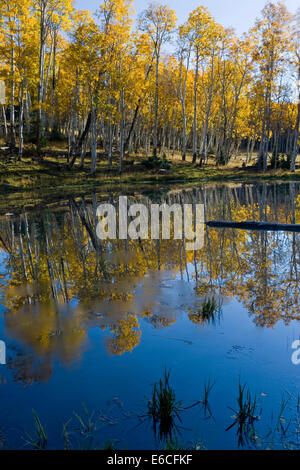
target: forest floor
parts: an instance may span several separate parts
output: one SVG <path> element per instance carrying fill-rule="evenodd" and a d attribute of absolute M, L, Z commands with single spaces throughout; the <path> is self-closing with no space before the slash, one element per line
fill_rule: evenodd
<path fill-rule="evenodd" d="M 145 156 L 139 155 L 134 155 L 125 159 L 123 173 L 119 175 L 118 166 L 118 158 L 116 154 L 111 170 L 107 169 L 107 157 L 99 151 L 96 174 L 90 175 L 90 162 L 88 155 L 83 169 L 79 169 L 77 164 L 70 170 L 66 169 L 67 162 L 62 149 L 58 146 L 45 149 L 43 159 L 37 159 L 31 156 L 35 154 L 28 149 L 21 162 L 11 158 L 7 150 L 0 150 L 0 210 L 10 206 L 9 201 L 14 201 L 17 206 L 26 200 L 30 203 L 32 199 L 36 201 L 55 198 L 87 193 L 91 190 L 101 191 L 127 185 L 133 186 L 170 184 L 174 183 L 178 186 L 190 183 L 205 182 L 249 182 L 275 180 L 300 180 L 300 168 L 294 174 L 287 170 L 269 170 L 265 173 L 256 170 L 250 166 L 243 169 L 244 155 L 235 158 L 228 166 L 215 167 L 210 161 L 208 165 L 200 167 L 191 163 L 191 159 L 189 155 L 186 162 L 182 162 L 179 154 L 171 155 L 168 159 L 172 164 L 169 170 L 148 169 L 144 166 L 142 161 Z"/>

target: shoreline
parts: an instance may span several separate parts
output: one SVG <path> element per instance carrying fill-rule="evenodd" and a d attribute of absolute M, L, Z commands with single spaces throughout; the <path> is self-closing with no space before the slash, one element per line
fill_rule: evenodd
<path fill-rule="evenodd" d="M 30 159 L 25 159 L 20 162 L 14 162 L 6 164 L 0 164 L 0 195 L 5 196 L 14 193 L 37 191 L 61 190 L 63 191 L 72 189 L 87 190 L 111 185 L 118 186 L 128 185 L 179 184 L 215 182 L 253 182 L 281 180 L 286 181 L 300 181 L 300 168 L 293 173 L 287 170 L 270 170 L 266 172 L 258 171 L 252 168 L 217 168 L 213 166 L 200 167 L 187 163 L 172 163 L 172 168 L 162 173 L 146 169 L 139 163 L 119 174 L 116 167 L 109 171 L 102 165 L 93 176 L 85 169 L 80 169 L 67 170 L 62 167 L 53 168 L 51 161 L 37 162 Z"/>
<path fill-rule="evenodd" d="M 93 193 L 101 194 L 105 195 L 120 191 L 139 192 L 155 191 L 165 189 L 174 189 L 178 190 L 188 188 L 198 184 L 234 184 L 285 183 L 300 182 L 300 174 L 292 176 L 286 175 L 276 175 L 266 178 L 244 178 L 241 176 L 237 178 L 202 178 L 186 180 L 171 180 L 163 179 L 138 181 L 104 182 L 95 182 L 94 184 L 70 185 L 55 186 L 44 188 L 19 188 L 8 191 L 0 192 L 0 217 L 8 213 L 19 213 L 24 207 L 28 210 L 36 210 L 52 204 L 58 204 L 72 197 L 76 198 L 86 196 Z"/>

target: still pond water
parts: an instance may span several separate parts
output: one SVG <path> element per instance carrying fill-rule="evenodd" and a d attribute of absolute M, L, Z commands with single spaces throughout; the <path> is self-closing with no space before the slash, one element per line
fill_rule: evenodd
<path fill-rule="evenodd" d="M 298 436 L 300 417 L 297 399 L 300 389 L 300 366 L 292 362 L 292 343 L 300 338 L 299 280 L 300 272 L 300 237 L 297 233 L 252 231 L 205 228 L 204 248 L 196 252 L 187 252 L 181 240 L 139 241 L 100 241 L 96 236 L 96 207 L 103 202 L 117 204 L 119 193 L 113 190 L 110 194 L 87 194 L 82 197 L 55 202 L 39 209 L 18 211 L 0 217 L 0 337 L 6 346 L 6 364 L 0 365 L 0 445 L 13 449 L 23 448 L 34 431 L 33 408 L 47 429 L 48 449 L 64 448 L 64 437 L 75 448 L 89 445 L 90 431 L 100 447 L 111 441 L 118 449 L 147 449 L 164 448 L 165 442 L 155 435 L 151 421 L 145 417 L 153 386 L 163 375 L 165 369 L 170 370 L 170 383 L 183 409 L 170 438 L 181 446 L 214 449 L 299 447 Z M 157 188 L 140 191 L 123 191 L 130 202 L 179 204 L 196 202 L 204 204 L 206 220 L 256 220 L 300 223 L 300 183 L 270 183 L 266 184 L 199 185 L 189 189 Z M 226 431 L 235 420 L 239 381 L 250 389 L 252 399 L 257 398 L 255 425 L 244 439 L 237 433 L 237 425 Z M 203 400 L 204 383 L 213 384 L 207 409 L 201 403 L 191 408 L 194 403 Z M 211 315 L 204 315 L 203 304 L 210 300 L 216 307 Z M 75 412 L 87 423 L 86 409 L 90 417 L 90 430 L 83 429 Z M 68 422 L 67 431 L 63 437 L 63 424 Z M 282 400 L 287 404 L 280 416 Z"/>

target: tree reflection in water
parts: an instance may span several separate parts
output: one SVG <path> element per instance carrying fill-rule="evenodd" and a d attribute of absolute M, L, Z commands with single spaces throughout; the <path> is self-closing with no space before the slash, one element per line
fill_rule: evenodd
<path fill-rule="evenodd" d="M 125 240 L 101 241 L 96 237 L 97 207 L 100 202 L 111 202 L 117 205 L 117 195 L 103 196 L 93 194 L 69 200 L 44 209 L 39 213 L 23 211 L 15 216 L 0 218 L 0 247 L 5 256 L 5 263 L 0 280 L 1 301 L 5 309 L 5 324 L 8 337 L 30 348 L 31 353 L 17 351 L 9 358 L 9 366 L 15 369 L 15 379 L 27 383 L 48 379 L 52 372 L 52 363 L 55 358 L 68 365 L 83 353 L 89 328 L 98 327 L 107 332 L 106 345 L 110 354 L 122 354 L 135 348 L 141 340 L 141 320 L 148 321 L 155 328 L 165 328 L 173 324 L 181 313 L 189 320 L 201 326 L 214 317 L 201 310 L 206 299 L 216 299 L 215 314 L 220 318 L 222 298 L 235 298 L 245 306 L 257 326 L 270 328 L 282 319 L 287 325 L 291 320 L 299 319 L 299 236 L 295 234 L 205 228 L 205 247 L 197 252 L 186 252 L 181 240 Z M 220 219 L 237 221 L 252 220 L 278 221 L 284 223 L 300 223 L 299 183 L 283 184 L 262 184 L 206 185 L 191 189 L 166 191 L 160 194 L 160 202 L 186 204 L 194 201 L 204 204 L 206 220 Z M 129 202 L 151 204 L 151 195 L 129 195 Z M 192 286 L 194 295 L 185 292 L 187 282 Z"/>

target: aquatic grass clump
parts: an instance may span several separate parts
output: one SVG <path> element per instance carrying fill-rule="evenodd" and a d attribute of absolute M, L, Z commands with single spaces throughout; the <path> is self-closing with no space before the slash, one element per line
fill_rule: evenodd
<path fill-rule="evenodd" d="M 166 438 L 166 442 L 164 448 L 163 446 L 163 450 L 186 450 L 186 446 L 181 442 L 180 442 L 176 433 L 175 433 L 173 437 L 169 436 Z"/>
<path fill-rule="evenodd" d="M 85 404 L 82 404 L 82 405 L 84 412 L 84 416 L 79 415 L 78 413 L 74 412 L 74 416 L 75 416 L 79 424 L 78 432 L 83 435 L 91 434 L 93 432 L 97 430 L 96 423 L 93 419 L 95 413 L 93 412 L 90 414 Z"/>
<path fill-rule="evenodd" d="M 1 448 L 5 447 L 6 441 L 4 433 L 1 427 L 0 430 L 0 447 L 3 447 Z"/>
<path fill-rule="evenodd" d="M 235 413 L 234 418 L 234 422 L 225 430 L 228 431 L 237 424 L 238 445 L 243 446 L 245 442 L 248 443 L 254 442 L 256 437 L 254 427 L 255 422 L 260 418 L 260 411 L 257 415 L 257 403 L 256 394 L 253 398 L 248 387 L 246 389 L 246 384 L 242 385 L 239 380 L 238 396 L 237 401 L 238 406 L 237 411 L 230 407 L 228 408 Z"/>
<path fill-rule="evenodd" d="M 202 311 L 203 315 L 205 315 L 209 316 L 213 314 L 214 314 L 218 307 L 215 297 L 213 297 L 205 299 L 202 305 Z"/>
<path fill-rule="evenodd" d="M 101 450 L 105 450 L 107 451 L 112 450 L 110 451 L 116 450 L 116 444 L 118 441 L 116 440 L 114 441 L 110 441 L 104 442 L 106 443 L 102 446 Z"/>
<path fill-rule="evenodd" d="M 32 411 L 34 417 L 35 431 L 34 435 L 32 435 L 28 432 L 26 432 L 26 434 L 25 445 L 29 446 L 33 449 L 37 450 L 41 450 L 46 449 L 48 441 L 47 430 L 46 432 L 46 427 L 43 426 L 37 414 L 33 408 Z"/>
<path fill-rule="evenodd" d="M 206 379 L 203 386 L 203 397 L 201 401 L 202 406 L 203 406 L 205 416 L 207 414 L 210 416 L 208 417 L 213 417 L 210 406 L 209 401 L 209 397 L 214 386 L 215 386 L 215 382 L 211 381 L 210 379 Z"/>
<path fill-rule="evenodd" d="M 289 396 L 283 395 L 281 400 L 281 404 L 277 419 L 275 425 L 271 427 L 269 432 L 264 438 L 266 445 L 267 450 L 276 448 L 280 448 L 292 450 L 299 450 L 300 446 L 299 436 L 300 432 L 299 407 L 298 409 L 299 400 L 299 396 L 297 399 L 296 406 L 294 412 L 294 416 L 290 416 L 287 420 L 284 415 L 288 404 L 291 398 L 295 397 L 287 391 Z M 292 424 L 292 429 L 289 433 L 288 431 Z"/>
<path fill-rule="evenodd" d="M 69 430 L 69 426 L 72 422 L 72 418 L 67 421 L 63 426 L 64 450 L 116 450 L 116 444 L 120 441 L 116 440 L 105 441 L 101 448 L 96 440 L 97 432 L 99 429 L 98 425 L 101 420 L 105 421 L 105 417 L 97 415 L 94 410 L 91 414 L 84 403 L 82 406 L 85 414 L 81 415 L 73 411 L 73 415 L 76 419 L 76 426 Z"/>
<path fill-rule="evenodd" d="M 148 402 L 148 415 L 153 419 L 153 429 L 156 436 L 157 430 L 157 425 L 159 428 L 159 435 L 161 439 L 163 438 L 167 439 L 172 437 L 172 432 L 176 426 L 175 422 L 177 418 L 181 422 L 179 414 L 182 402 L 176 400 L 175 392 L 169 382 L 170 372 L 165 369 L 163 378 L 153 385 L 152 398 Z"/>
<path fill-rule="evenodd" d="M 193 323 L 200 324 L 215 324 L 217 320 L 219 322 L 222 314 L 221 304 L 214 296 L 205 298 L 199 308 L 195 311 L 189 314 L 189 318 Z"/>
<path fill-rule="evenodd" d="M 76 424 L 74 428 L 69 432 L 69 425 L 72 421 L 72 417 L 68 422 L 63 425 L 64 447 L 65 451 L 71 449 L 74 445 L 72 442 L 72 438 L 75 438 L 75 447 L 78 450 L 90 450 L 97 449 L 98 445 L 95 440 L 95 436 L 98 429 L 97 425 L 99 420 L 94 410 L 91 414 L 88 410 L 85 404 L 83 402 L 82 407 L 84 412 L 83 416 L 76 412 L 72 412 L 76 420 Z"/>

